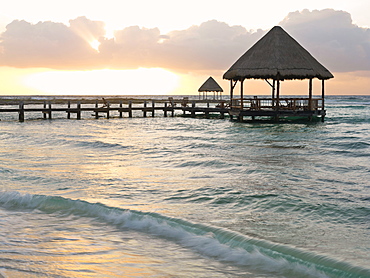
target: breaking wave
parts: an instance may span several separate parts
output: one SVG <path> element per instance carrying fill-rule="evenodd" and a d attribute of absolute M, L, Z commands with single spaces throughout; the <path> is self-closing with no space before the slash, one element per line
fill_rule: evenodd
<path fill-rule="evenodd" d="M 158 237 L 171 241 L 205 256 L 230 264 L 244 266 L 257 271 L 273 275 L 288 277 L 370 277 L 370 270 L 356 266 L 324 256 L 292 247 L 255 238 L 222 228 L 201 224 L 196 224 L 180 219 L 169 217 L 155 213 L 151 213 L 113 207 L 98 203 L 91 203 L 81 200 L 76 200 L 54 196 L 36 195 L 5 191 L 0 193 L 0 207 L 8 210 L 23 211 L 31 211 L 36 210 L 43 213 L 64 217 L 71 215 L 83 218 L 88 218 L 114 226 L 120 229 L 128 229 Z"/>

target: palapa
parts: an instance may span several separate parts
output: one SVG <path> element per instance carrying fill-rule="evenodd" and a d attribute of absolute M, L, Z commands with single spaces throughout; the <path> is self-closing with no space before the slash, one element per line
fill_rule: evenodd
<path fill-rule="evenodd" d="M 293 79 L 309 79 L 316 78 L 323 80 L 333 78 L 333 75 L 322 65 L 304 48 L 284 30 L 279 26 L 275 26 L 234 63 L 224 75 L 224 79 L 239 81 L 246 79 L 272 79 L 276 80 Z"/>
<path fill-rule="evenodd" d="M 223 92 L 223 90 L 215 80 L 211 77 L 209 77 L 198 90 L 198 92 Z"/>

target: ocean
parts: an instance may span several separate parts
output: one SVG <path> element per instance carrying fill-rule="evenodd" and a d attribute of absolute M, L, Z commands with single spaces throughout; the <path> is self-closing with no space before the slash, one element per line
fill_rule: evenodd
<path fill-rule="evenodd" d="M 324 122 L 239 122 L 217 119 L 174 117 L 125 118 L 95 119 L 90 115 L 79 121 L 56 116 L 51 120 L 40 119 L 39 115 L 20 123 L 15 115 L 0 115 L 0 277 L 347 277 L 370 277 L 370 96 L 328 96 L 326 100 L 327 116 Z"/>

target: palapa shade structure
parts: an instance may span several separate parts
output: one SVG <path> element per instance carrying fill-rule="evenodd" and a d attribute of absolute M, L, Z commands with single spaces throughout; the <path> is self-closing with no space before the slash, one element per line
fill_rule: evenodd
<path fill-rule="evenodd" d="M 211 77 L 209 77 L 202 85 L 198 90 L 199 93 L 203 92 L 204 93 L 207 95 L 207 92 L 211 92 L 222 93 L 223 91 L 223 90 L 215 80 Z M 200 95 L 199 96 L 200 98 Z"/>
<path fill-rule="evenodd" d="M 312 79 L 315 78 L 322 80 L 322 98 L 324 98 L 324 81 L 334 77 L 325 67 L 318 62 L 315 58 L 284 30 L 279 26 L 275 26 L 263 37 L 238 59 L 222 77 L 231 81 L 231 86 L 230 97 L 232 98 L 233 94 L 233 90 L 238 80 L 241 82 L 241 97 L 243 100 L 243 80 L 248 79 L 273 79 L 273 85 L 269 83 L 272 88 L 272 97 L 274 100 L 275 86 L 277 81 L 277 99 L 279 99 L 279 82 L 284 80 L 301 79 L 309 79 L 309 98 L 312 99 Z"/>

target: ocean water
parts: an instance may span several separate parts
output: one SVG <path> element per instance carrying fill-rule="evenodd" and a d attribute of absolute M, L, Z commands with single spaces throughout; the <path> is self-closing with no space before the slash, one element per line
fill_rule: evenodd
<path fill-rule="evenodd" d="M 325 122 L 271 123 L 267 122 L 247 123 L 232 122 L 228 120 L 174 117 L 93 119 L 91 116 L 79 121 L 62 117 L 44 121 L 36 116 L 20 124 L 15 116 L 0 115 L 0 277 L 370 277 L 370 96 L 333 96 L 326 99 L 328 114 Z"/>

